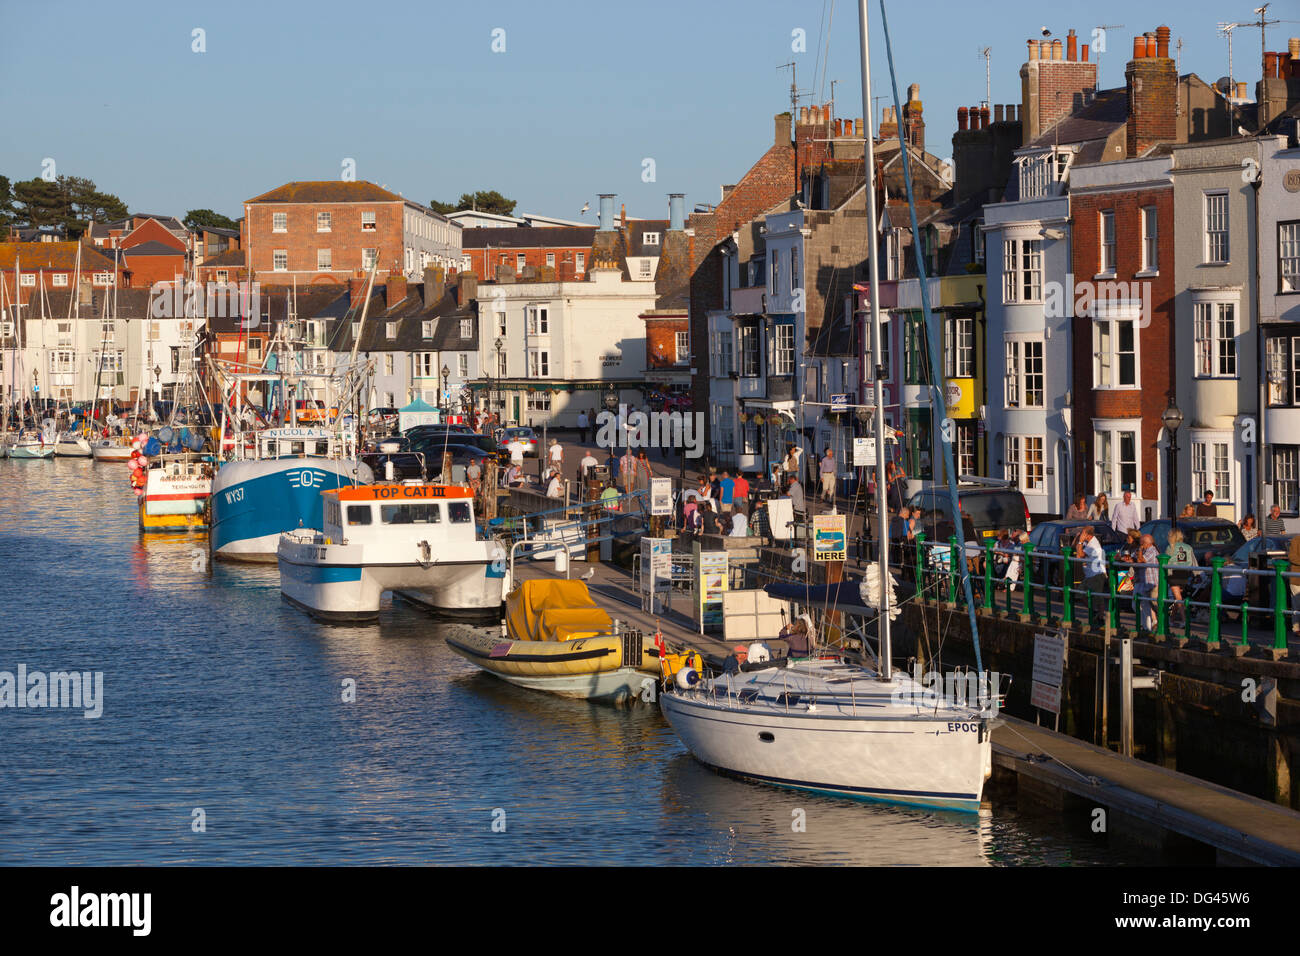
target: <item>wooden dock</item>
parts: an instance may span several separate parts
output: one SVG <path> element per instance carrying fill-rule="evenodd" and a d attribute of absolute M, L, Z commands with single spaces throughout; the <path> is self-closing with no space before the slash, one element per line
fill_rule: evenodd
<path fill-rule="evenodd" d="M 1300 866 L 1300 812 L 1174 771 L 1127 757 L 1013 717 L 1003 716 L 993 735 L 995 773 L 1015 773 L 1019 794 L 1060 811 L 1105 809 L 1107 833 L 1119 831 L 1160 850 L 1181 842 L 1192 841 L 1214 849 L 1216 863 Z"/>

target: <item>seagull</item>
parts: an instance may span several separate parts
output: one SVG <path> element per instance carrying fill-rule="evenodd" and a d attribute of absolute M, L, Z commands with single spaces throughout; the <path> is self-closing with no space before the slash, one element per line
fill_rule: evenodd
<path fill-rule="evenodd" d="M 1044 25 L 1041 29 L 1042 35 L 1045 37 L 1051 36 L 1051 30 Z"/>
<path fill-rule="evenodd" d="M 585 202 L 584 205 L 580 211 L 580 215 L 585 214 L 589 209 L 589 202 Z"/>
<path fill-rule="evenodd" d="M 594 577 L 594 567 L 592 567 L 585 574 L 580 577 L 581 580 L 589 580 Z"/>

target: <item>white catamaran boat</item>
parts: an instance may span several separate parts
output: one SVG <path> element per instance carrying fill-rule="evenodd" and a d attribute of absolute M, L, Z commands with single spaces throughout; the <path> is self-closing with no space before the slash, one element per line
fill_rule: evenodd
<path fill-rule="evenodd" d="M 397 592 L 445 615 L 464 617 L 499 616 L 504 584 L 504 553 L 499 543 L 477 537 L 473 512 L 473 492 L 467 487 L 413 483 L 382 484 L 323 491 L 324 520 L 320 530 L 291 530 L 280 537 L 277 554 L 283 598 L 318 618 L 342 621 L 374 620 L 377 616 L 384 591 Z"/>

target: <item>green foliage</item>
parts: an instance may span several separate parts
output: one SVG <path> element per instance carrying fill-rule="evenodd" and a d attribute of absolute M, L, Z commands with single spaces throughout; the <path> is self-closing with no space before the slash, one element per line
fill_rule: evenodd
<path fill-rule="evenodd" d="M 429 204 L 434 211 L 444 215 L 461 210 L 471 210 L 507 216 L 511 216 L 518 202 L 507 198 L 496 190 L 481 190 L 474 193 L 463 193 L 458 202 L 454 204 L 433 200 Z"/>
<path fill-rule="evenodd" d="M 0 229 L 16 222 L 16 215 L 13 205 L 13 194 L 10 180 L 6 176 L 0 175 Z"/>
<path fill-rule="evenodd" d="M 126 205 L 115 195 L 100 191 L 92 179 L 80 177 L 60 176 L 52 182 L 39 177 L 12 184 L 11 221 L 15 224 L 33 227 L 63 225 L 70 239 L 79 237 L 91 221 L 110 221 L 125 218 L 128 213 Z"/>
<path fill-rule="evenodd" d="M 189 229 L 196 230 L 202 228 L 222 228 L 234 230 L 238 230 L 238 222 L 207 208 L 188 211 L 182 221 Z"/>

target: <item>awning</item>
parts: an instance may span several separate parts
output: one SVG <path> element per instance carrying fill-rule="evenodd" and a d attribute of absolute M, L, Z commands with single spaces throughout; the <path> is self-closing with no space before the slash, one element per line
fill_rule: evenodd
<path fill-rule="evenodd" d="M 856 615 L 876 615 L 877 609 L 863 603 L 860 593 L 861 578 L 843 580 L 835 584 L 811 586 L 788 582 L 780 582 L 767 585 L 763 588 L 769 595 L 778 599 L 797 602 L 804 605 L 825 608 Z"/>

